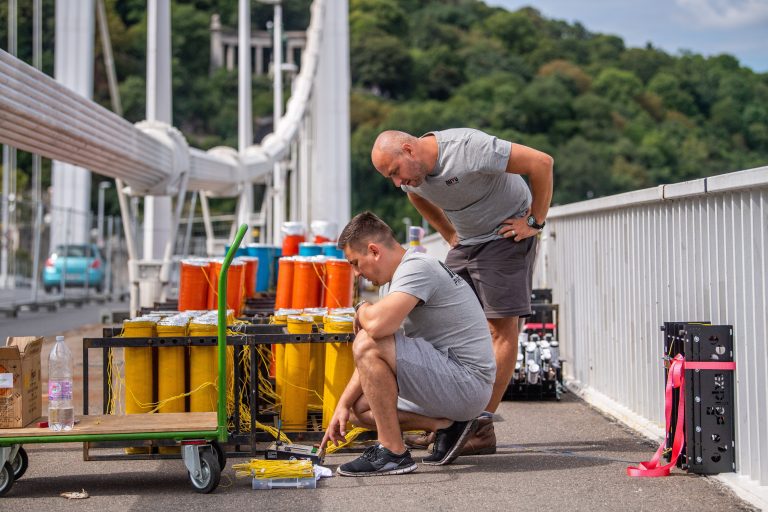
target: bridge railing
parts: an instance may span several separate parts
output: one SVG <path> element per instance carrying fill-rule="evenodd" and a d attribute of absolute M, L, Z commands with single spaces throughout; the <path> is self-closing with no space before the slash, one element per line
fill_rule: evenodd
<path fill-rule="evenodd" d="M 299 134 L 302 121 L 311 112 L 311 99 L 318 67 L 323 29 L 324 0 L 315 0 L 312 5 L 312 12 L 302 66 L 295 82 L 295 91 L 288 102 L 287 108 L 276 132 L 266 137 L 263 144 L 250 146 L 241 157 L 233 148 L 216 148 L 207 152 L 189 148 L 179 130 L 159 122 L 142 122 L 134 125 L 107 109 L 79 95 L 38 70 L 0 49 L 0 143 L 56 160 L 80 166 L 102 175 L 123 180 L 135 195 L 169 195 L 178 192 L 182 173 L 189 173 L 188 190 L 203 190 L 219 195 L 237 195 L 241 184 L 265 181 L 271 172 L 273 163 L 285 159 Z"/>
<path fill-rule="evenodd" d="M 553 288 L 554 302 L 559 303 L 561 344 L 568 381 L 592 401 L 626 421 L 657 435 L 663 431 L 663 408 L 662 323 L 666 321 L 707 321 L 734 326 L 734 355 L 736 362 L 736 393 L 737 473 L 760 486 L 768 485 L 768 342 L 768 284 L 768 166 L 754 169 L 551 208 L 538 254 L 534 287 Z"/>

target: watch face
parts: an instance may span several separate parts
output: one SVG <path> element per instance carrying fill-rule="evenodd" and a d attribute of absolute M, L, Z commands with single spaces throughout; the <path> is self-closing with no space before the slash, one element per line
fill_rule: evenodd
<path fill-rule="evenodd" d="M 530 226 L 534 226 L 535 222 L 535 218 L 533 216 L 529 216 L 527 219 L 527 224 Z"/>

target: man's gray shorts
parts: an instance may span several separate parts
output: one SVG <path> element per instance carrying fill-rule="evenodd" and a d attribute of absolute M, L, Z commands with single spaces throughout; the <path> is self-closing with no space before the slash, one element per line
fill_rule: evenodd
<path fill-rule="evenodd" d="M 527 316 L 531 314 L 530 296 L 531 298 L 533 269 L 536 252 L 537 237 L 530 237 L 516 243 L 510 238 L 497 239 L 478 245 L 466 246 L 458 245 L 449 251 L 445 261 L 446 265 L 469 284 L 478 298 L 488 319 Z"/>
<path fill-rule="evenodd" d="M 400 330 L 395 333 L 396 347 L 397 379 L 399 393 L 397 406 L 399 410 L 416 413 L 427 417 L 451 419 L 455 421 L 465 421 L 476 417 L 483 411 L 491 396 L 492 384 L 483 380 L 468 370 L 451 352 L 444 354 L 422 338 L 409 338 Z"/>

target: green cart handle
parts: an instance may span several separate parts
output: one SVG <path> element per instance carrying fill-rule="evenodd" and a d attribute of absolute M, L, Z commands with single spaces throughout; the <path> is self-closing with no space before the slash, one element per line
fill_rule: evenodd
<path fill-rule="evenodd" d="M 217 327 L 218 339 L 218 395 L 217 422 L 218 442 L 226 442 L 228 438 L 226 419 L 226 344 L 227 314 L 227 273 L 232 260 L 248 228 L 247 224 L 242 224 L 238 230 L 234 241 L 227 252 L 220 273 L 218 285 L 218 323 Z"/>

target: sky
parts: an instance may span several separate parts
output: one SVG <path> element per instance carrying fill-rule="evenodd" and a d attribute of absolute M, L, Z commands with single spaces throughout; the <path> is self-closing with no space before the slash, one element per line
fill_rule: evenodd
<path fill-rule="evenodd" d="M 541 12 L 545 17 L 573 22 L 578 21 L 589 31 L 620 36 L 628 47 L 640 47 L 649 42 L 675 56 L 682 49 L 708 56 L 726 53 L 734 56 L 745 66 L 759 72 L 768 72 L 768 0 L 528 0 L 484 0 L 488 4 L 514 10 L 524 6 L 532 6 Z"/>

